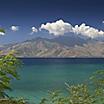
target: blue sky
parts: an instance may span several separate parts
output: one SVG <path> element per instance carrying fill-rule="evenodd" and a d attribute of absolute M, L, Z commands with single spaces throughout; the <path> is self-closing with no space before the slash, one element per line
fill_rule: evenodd
<path fill-rule="evenodd" d="M 65 22 L 69 23 L 74 26 L 77 24 L 80 25 L 83 23 L 84 23 L 87 25 L 95 28 L 104 31 L 104 23 L 101 22 L 104 20 L 104 0 L 0 0 L 0 27 L 5 28 L 6 32 L 7 33 L 3 36 L 0 36 L 0 44 L 12 43 L 15 42 L 22 41 L 33 38 L 37 36 L 41 36 L 46 37 L 53 35 L 45 31 L 34 32 L 34 34 L 30 34 L 32 30 L 31 29 L 33 26 L 37 28 L 38 29 L 40 28 L 41 24 L 44 24 L 48 22 L 54 22 L 59 20 L 63 20 Z M 11 26 L 18 26 L 18 31 L 13 31 L 11 30 Z"/>

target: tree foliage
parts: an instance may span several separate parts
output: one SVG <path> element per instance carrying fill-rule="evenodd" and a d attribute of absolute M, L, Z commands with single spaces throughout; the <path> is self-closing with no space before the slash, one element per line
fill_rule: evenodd
<path fill-rule="evenodd" d="M 8 98 L 10 99 L 0 99 L 0 104 L 29 104 L 27 103 L 26 103 L 24 99 L 14 99 Z"/>
<path fill-rule="evenodd" d="M 94 93 L 93 93 L 96 100 L 96 104 L 104 104 L 104 70 L 99 70 L 94 73 L 93 74 L 90 78 L 91 83 L 94 88 L 92 89 L 94 89 Z"/>
<path fill-rule="evenodd" d="M 17 72 L 17 68 L 20 66 L 20 62 L 13 54 L 13 52 L 10 52 L 10 53 L 4 56 L 1 56 L 0 61 L 0 98 L 3 98 L 7 96 L 8 95 L 4 92 L 7 90 L 11 90 L 11 85 L 10 84 L 12 83 L 10 83 L 13 78 L 19 79 L 19 76 Z"/>
<path fill-rule="evenodd" d="M 96 72 L 90 77 L 89 83 L 90 82 L 91 82 L 91 85 L 88 84 L 90 83 L 82 84 L 74 85 L 70 85 L 66 83 L 68 95 L 66 96 L 61 96 L 59 92 L 55 91 L 54 91 L 50 93 L 49 93 L 47 97 L 42 99 L 40 102 L 40 104 L 104 104 L 104 70 L 100 70 Z"/>
<path fill-rule="evenodd" d="M 75 87 L 75 85 L 69 86 L 68 89 L 70 95 L 69 96 L 69 104 L 95 104 L 95 100 L 91 94 L 87 85 L 83 84 L 78 85 L 80 84 L 76 85 Z"/>
<path fill-rule="evenodd" d="M 66 104 L 67 103 L 67 99 L 66 98 L 62 96 L 60 91 L 49 91 L 48 93 L 48 97 L 46 98 L 42 98 L 40 103 L 38 104 Z"/>

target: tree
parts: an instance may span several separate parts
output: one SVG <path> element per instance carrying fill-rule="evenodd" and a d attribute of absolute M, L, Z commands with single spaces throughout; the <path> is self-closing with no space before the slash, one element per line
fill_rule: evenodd
<path fill-rule="evenodd" d="M 60 91 L 50 91 L 49 90 L 48 95 L 46 98 L 42 98 L 39 104 L 67 104 L 67 100 L 65 96 L 64 98 L 61 94 Z"/>
<path fill-rule="evenodd" d="M 40 103 L 41 104 L 97 104 L 95 102 L 95 98 L 94 97 L 90 92 L 88 86 L 84 84 L 73 85 L 69 86 L 70 85 L 66 84 L 67 86 L 68 95 L 64 96 L 61 96 L 59 92 L 57 91 L 55 91 L 49 92 L 47 97 L 42 99 Z"/>
<path fill-rule="evenodd" d="M 85 84 L 70 85 L 66 83 L 65 83 L 67 87 L 68 95 L 66 96 L 61 96 L 59 92 L 58 91 L 50 92 L 49 93 L 47 97 L 42 99 L 40 103 L 41 104 L 104 104 L 104 70 L 100 70 L 98 71 L 93 74 L 92 75 L 90 78 L 89 82 Z M 92 83 L 89 83 L 90 82 Z"/>
<path fill-rule="evenodd" d="M 69 93 L 69 98 L 68 102 L 70 102 L 67 104 L 95 104 L 95 100 L 93 95 L 91 94 L 88 86 L 84 84 L 77 84 L 79 85 L 74 85 L 68 86 L 70 85 L 66 86 L 69 88 L 67 88 Z"/>
<path fill-rule="evenodd" d="M 4 56 L 1 56 L 0 61 L 0 98 L 4 98 L 8 96 L 5 91 L 7 90 L 11 90 L 11 85 L 10 87 L 11 81 L 11 80 L 15 78 L 18 79 L 19 79 L 19 74 L 18 76 L 17 70 L 20 65 L 20 61 L 12 54 L 15 52 L 10 52 L 10 53 Z"/>
<path fill-rule="evenodd" d="M 95 97 L 96 100 L 96 104 L 104 104 L 104 70 L 99 70 L 94 73 L 93 74 L 90 78 L 90 80 L 94 90 L 94 93 L 93 93 Z"/>

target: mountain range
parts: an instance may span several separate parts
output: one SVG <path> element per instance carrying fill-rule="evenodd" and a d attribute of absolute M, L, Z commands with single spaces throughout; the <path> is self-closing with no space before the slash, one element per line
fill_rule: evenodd
<path fill-rule="evenodd" d="M 3 54 L 5 54 L 12 50 L 15 50 L 16 52 L 16 56 L 19 57 L 104 57 L 104 42 L 102 41 L 100 41 L 92 39 L 87 39 L 77 36 L 73 36 L 69 35 L 71 36 L 64 36 L 56 37 L 51 39 L 43 38 L 38 37 L 33 39 L 24 41 L 24 42 L 12 44 L 0 45 L 0 50 L 4 51 L 3 52 Z"/>

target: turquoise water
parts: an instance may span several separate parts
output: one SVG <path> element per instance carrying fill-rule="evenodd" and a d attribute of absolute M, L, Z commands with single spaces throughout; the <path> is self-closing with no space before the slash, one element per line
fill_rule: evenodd
<path fill-rule="evenodd" d="M 103 65 L 104 59 L 100 60 L 96 59 L 93 60 L 89 59 L 81 59 L 77 60 L 73 59 L 26 59 L 24 60 L 23 61 L 24 65 L 23 66 L 18 72 L 19 72 L 21 80 L 17 81 L 18 80 L 13 80 L 12 85 L 13 91 L 8 93 L 10 94 L 8 95 L 15 97 L 21 97 L 19 96 L 26 98 L 24 99 L 29 99 L 30 102 L 34 102 L 38 103 L 40 99 L 46 95 L 48 90 L 51 90 L 56 89 L 65 91 L 65 82 L 69 83 L 70 84 L 74 84 L 83 82 L 87 81 L 91 74 L 97 70 L 102 69 L 104 69 L 104 63 Z"/>

